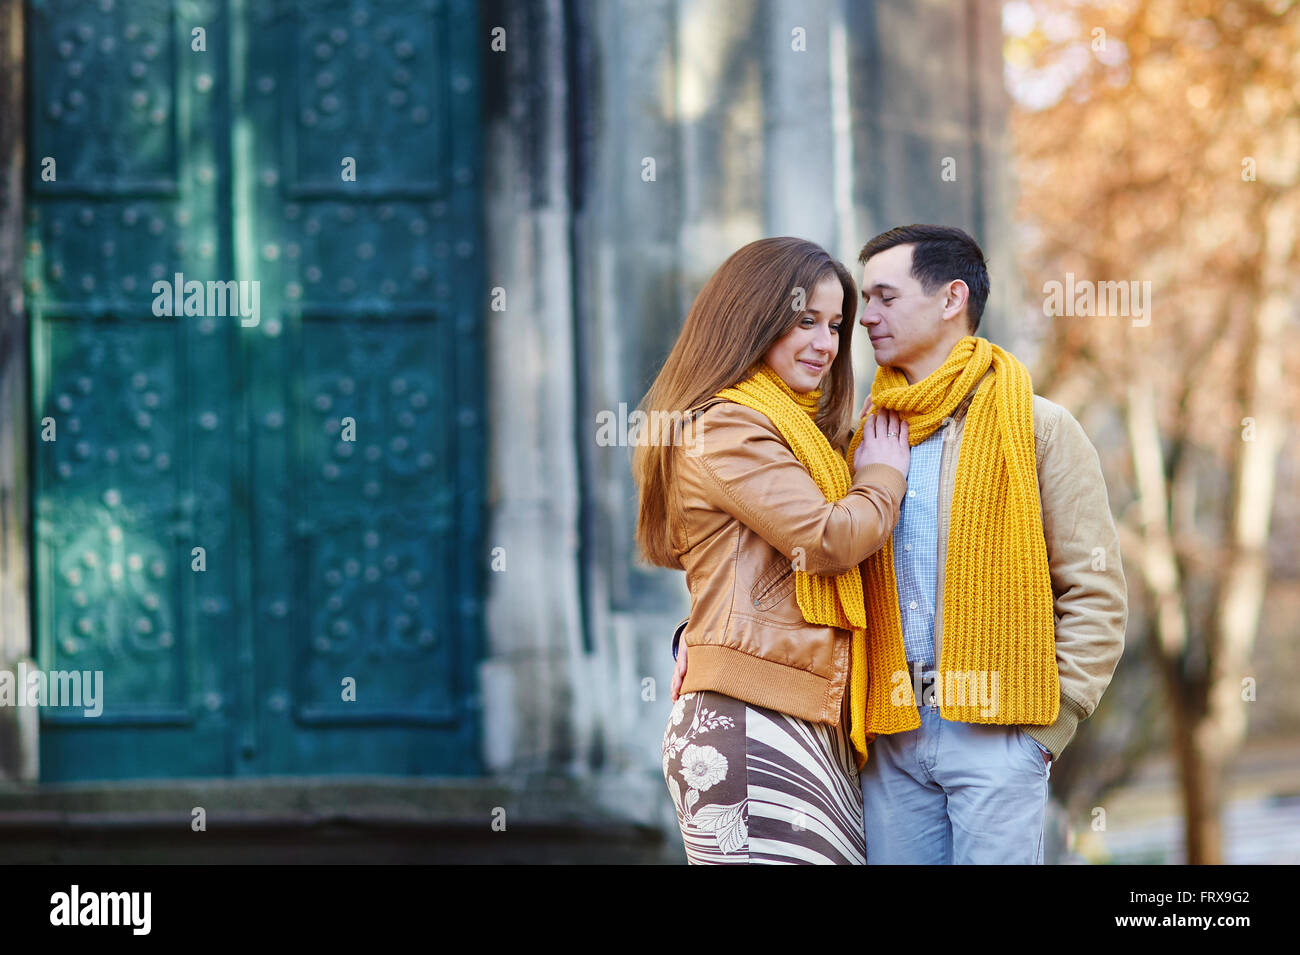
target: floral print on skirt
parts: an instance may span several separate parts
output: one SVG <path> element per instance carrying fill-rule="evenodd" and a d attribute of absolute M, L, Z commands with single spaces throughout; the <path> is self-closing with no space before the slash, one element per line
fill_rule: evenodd
<path fill-rule="evenodd" d="M 836 727 L 802 720 L 708 690 L 682 695 L 674 706 L 663 736 L 663 772 L 676 809 L 688 860 L 692 864 L 865 864 L 862 799 L 854 756 L 843 721 Z"/>

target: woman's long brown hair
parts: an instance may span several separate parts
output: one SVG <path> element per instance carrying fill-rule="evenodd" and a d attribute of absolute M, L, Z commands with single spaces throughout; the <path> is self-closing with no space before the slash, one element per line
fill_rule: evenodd
<path fill-rule="evenodd" d="M 803 310 L 795 310 L 797 289 L 810 299 L 817 284 L 828 276 L 836 276 L 844 290 L 843 318 L 839 329 L 837 354 L 821 387 L 823 392 L 814 421 L 841 454 L 850 439 L 853 392 L 851 341 L 857 307 L 857 289 L 847 269 L 816 243 L 791 236 L 760 239 L 739 249 L 716 270 L 695 299 L 674 346 L 638 409 L 651 421 L 655 412 L 682 415 L 720 390 L 743 381 L 757 371 L 766 351 L 796 325 Z M 668 441 L 652 441 L 635 446 L 632 467 L 641 494 L 636 539 L 642 560 L 652 565 L 683 569 L 672 545 L 667 503 L 673 477 L 676 446 Z"/>

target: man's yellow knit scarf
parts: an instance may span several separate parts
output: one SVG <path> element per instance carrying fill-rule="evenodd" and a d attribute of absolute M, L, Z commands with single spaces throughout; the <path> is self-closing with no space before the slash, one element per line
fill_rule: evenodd
<path fill-rule="evenodd" d="M 1059 685 L 1055 654 L 1053 601 L 1039 499 L 1033 425 L 1033 393 L 1029 372 L 1017 358 L 985 339 L 968 336 L 958 342 L 943 365 L 921 381 L 909 386 L 901 370 L 879 366 L 870 394 L 875 409 L 897 410 L 909 424 L 909 442 L 913 447 L 926 439 L 947 419 L 991 366 L 994 373 L 979 385 L 966 415 L 952 496 L 944 580 L 942 641 L 938 671 L 941 714 L 945 719 L 976 723 L 1052 724 L 1058 715 Z M 887 735 L 920 726 L 905 657 L 891 539 L 862 565 L 868 613 L 866 732 Z M 993 691 L 993 713 L 980 697 L 980 680 Z M 849 446 L 849 461 L 861 439 L 861 428 Z M 948 699 L 965 694 L 965 702 Z"/>
<path fill-rule="evenodd" d="M 814 421 L 822 391 L 795 392 L 764 361 L 756 374 L 732 387 L 721 390 L 716 394 L 765 414 L 777 428 L 801 464 L 805 466 L 828 501 L 838 501 L 847 494 L 852 482 L 851 456 L 839 456 Z M 810 623 L 850 630 L 850 735 L 859 770 L 866 764 L 868 741 L 862 719 L 867 700 L 866 616 L 861 573 L 857 567 L 835 576 L 813 575 L 795 567 L 797 601 L 804 618 Z"/>

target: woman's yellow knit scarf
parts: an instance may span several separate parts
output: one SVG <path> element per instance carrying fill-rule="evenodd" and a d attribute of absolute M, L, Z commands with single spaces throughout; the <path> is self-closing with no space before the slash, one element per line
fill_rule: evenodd
<path fill-rule="evenodd" d="M 814 422 L 822 391 L 794 392 L 765 361 L 754 375 L 732 387 L 721 390 L 716 394 L 765 414 L 779 430 L 800 463 L 804 465 L 828 501 L 838 501 L 848 493 L 852 480 L 851 454 L 841 457 Z M 835 576 L 813 575 L 795 567 L 797 601 L 804 618 L 810 623 L 850 630 L 850 735 L 859 770 L 866 764 L 868 738 L 862 718 L 867 702 L 867 623 L 861 574 L 858 566 Z"/>
<path fill-rule="evenodd" d="M 1033 393 L 1029 372 L 1017 358 L 985 339 L 968 336 L 958 342 L 941 368 L 910 386 L 901 370 L 879 366 L 870 392 L 874 409 L 894 409 L 908 422 L 911 447 L 926 439 L 947 419 L 991 366 L 993 373 L 978 386 L 965 419 L 952 497 L 943 591 L 943 629 L 938 674 L 941 714 L 945 719 L 976 723 L 1052 724 L 1058 716 L 1059 686 L 1055 655 L 1053 601 L 1039 499 L 1033 425 Z M 906 663 L 894 567 L 892 538 L 862 565 L 868 611 L 866 732 L 886 735 L 920 726 Z M 971 678 L 993 688 L 994 712 L 980 700 L 979 683 L 970 683 L 965 702 L 949 700 L 949 689 Z M 861 428 L 848 448 L 849 461 L 862 437 Z"/>

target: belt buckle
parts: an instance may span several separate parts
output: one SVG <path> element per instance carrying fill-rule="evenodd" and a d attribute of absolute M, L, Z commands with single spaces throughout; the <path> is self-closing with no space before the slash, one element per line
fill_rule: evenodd
<path fill-rule="evenodd" d="M 918 666 L 914 671 L 919 678 L 919 693 L 920 697 L 917 701 L 918 705 L 924 705 L 933 710 L 939 706 L 935 701 L 932 690 L 937 680 L 938 671 L 934 669 L 921 670 Z"/>

